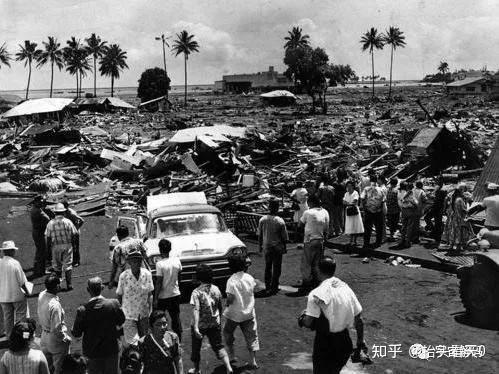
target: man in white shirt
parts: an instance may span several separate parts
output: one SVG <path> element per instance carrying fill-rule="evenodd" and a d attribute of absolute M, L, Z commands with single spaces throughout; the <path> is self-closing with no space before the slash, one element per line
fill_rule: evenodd
<path fill-rule="evenodd" d="M 180 290 L 178 280 L 179 275 L 182 269 L 181 263 L 179 257 L 170 257 L 171 247 L 171 242 L 164 238 L 159 241 L 159 251 L 163 258 L 156 263 L 156 282 L 154 294 L 154 305 L 156 309 L 166 311 L 170 314 L 172 329 L 177 335 L 181 342 L 182 327 L 180 317 Z"/>
<path fill-rule="evenodd" d="M 47 359 L 51 371 L 55 374 L 63 374 L 62 367 L 64 359 L 69 352 L 69 347 L 71 342 L 71 338 L 67 332 L 67 328 L 64 320 L 65 312 L 61 305 L 57 294 L 60 289 L 60 278 L 55 274 L 49 274 L 45 280 L 45 285 L 46 289 L 40 293 L 38 300 L 38 319 L 42 330 L 40 344 L 41 348 Z"/>
<path fill-rule="evenodd" d="M 15 252 L 18 249 L 13 241 L 4 241 L 0 248 L 0 252 L 3 252 L 3 257 L 0 258 L 0 304 L 3 315 L 3 325 L 6 336 L 9 337 L 12 330 L 16 322 L 26 317 L 28 308 L 26 296 L 29 296 L 29 292 L 26 286 L 27 279 L 23 270 L 19 262 L 14 258 Z"/>
<path fill-rule="evenodd" d="M 304 326 L 316 331 L 313 353 L 313 374 L 339 374 L 353 351 L 353 347 L 348 328 L 355 327 L 357 334 L 357 350 L 367 350 L 364 340 L 363 322 L 361 316 L 362 308 L 355 294 L 347 284 L 334 276 L 336 269 L 336 264 L 333 258 L 327 257 L 321 259 L 318 266 L 319 276 L 322 282 L 318 287 L 311 291 L 308 297 L 307 307 L 300 317 L 298 323 L 300 327 Z"/>
<path fill-rule="evenodd" d="M 415 185 L 413 192 L 413 194 L 416 199 L 418 203 L 417 208 L 417 215 L 415 218 L 415 225 L 413 233 L 412 242 L 417 244 L 419 243 L 420 223 L 421 218 L 423 215 L 425 206 L 428 199 L 426 194 L 423 188 L 423 183 L 419 180 Z"/>
<path fill-rule="evenodd" d="M 477 212 L 481 211 L 486 210 L 485 226 L 489 231 L 499 230 L 499 185 L 490 182 L 487 186 L 487 190 L 488 196 L 484 198 L 482 202 L 469 209 L 468 214 L 469 216 Z"/>
<path fill-rule="evenodd" d="M 318 284 L 317 272 L 316 268 L 319 261 L 323 254 L 323 247 L 324 239 L 328 237 L 329 223 L 329 213 L 319 205 L 321 205 L 320 199 L 316 195 L 312 195 L 308 201 L 310 208 L 306 210 L 300 220 L 304 228 L 304 246 L 301 264 L 302 282 L 302 288 L 312 287 Z"/>
<path fill-rule="evenodd" d="M 245 338 L 247 346 L 251 359 L 249 366 L 253 369 L 257 369 L 256 353 L 259 349 L 259 339 L 258 339 L 254 292 L 257 285 L 255 279 L 245 271 L 247 267 L 245 257 L 241 256 L 234 256 L 229 259 L 229 265 L 233 274 L 227 282 L 226 290 L 227 298 L 227 306 L 223 314 L 226 319 L 223 331 L 230 360 L 234 359 L 234 343 L 235 339 L 234 335 L 235 329 L 239 326 Z"/>

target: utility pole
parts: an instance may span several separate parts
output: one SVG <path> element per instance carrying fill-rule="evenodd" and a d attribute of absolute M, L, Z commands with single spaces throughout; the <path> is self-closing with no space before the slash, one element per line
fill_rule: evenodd
<path fill-rule="evenodd" d="M 162 41 L 163 55 L 164 69 L 165 73 L 166 85 L 166 94 L 165 92 L 166 105 L 167 109 L 169 107 L 168 96 L 168 78 L 166 66 L 166 58 L 165 45 L 169 47 L 170 47 L 166 40 L 169 39 L 163 34 L 159 37 L 155 37 L 155 40 Z"/>

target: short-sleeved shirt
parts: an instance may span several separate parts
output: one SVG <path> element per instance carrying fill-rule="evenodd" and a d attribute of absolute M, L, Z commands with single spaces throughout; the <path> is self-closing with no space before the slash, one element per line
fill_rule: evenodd
<path fill-rule="evenodd" d="M 68 219 L 62 216 L 57 216 L 46 225 L 45 235 L 48 239 L 50 237 L 53 245 L 71 245 L 73 236 L 78 234 L 77 230 L 73 223 Z"/>
<path fill-rule="evenodd" d="M 417 201 L 417 205 L 418 211 L 422 213 L 423 212 L 424 206 L 427 200 L 427 196 L 423 189 L 415 188 L 413 191 L 414 197 L 415 197 Z"/>
<path fill-rule="evenodd" d="M 398 201 L 398 189 L 396 188 L 392 188 L 390 187 L 387 191 L 386 200 L 387 210 L 387 214 L 394 214 L 399 213 L 400 209 Z"/>
<path fill-rule="evenodd" d="M 126 270 L 120 275 L 116 293 L 122 296 L 122 309 L 127 320 L 137 320 L 148 317 L 150 313 L 148 302 L 150 292 L 154 291 L 154 287 L 151 273 L 148 269 L 141 268 L 139 278 L 135 278 L 130 268 Z"/>
<path fill-rule="evenodd" d="M 199 329 L 206 329 L 220 326 L 221 321 L 220 316 L 220 311 L 222 307 L 222 295 L 218 287 L 212 284 L 202 284 L 195 289 L 194 289 L 191 295 L 190 304 L 199 309 L 199 320 L 198 325 Z"/>
<path fill-rule="evenodd" d="M 361 198 L 365 201 L 364 204 L 366 210 L 372 213 L 376 213 L 382 211 L 383 207 L 383 203 L 385 202 L 386 198 L 385 194 L 381 188 L 376 186 L 368 186 L 363 190 L 361 194 Z"/>
<path fill-rule="evenodd" d="M 329 323 L 329 330 L 331 333 L 340 332 L 353 326 L 355 316 L 362 312 L 362 308 L 355 294 L 347 284 L 336 277 L 332 277 L 324 281 L 316 288 L 309 293 L 307 305 L 306 315 L 317 318 L 319 318 L 322 311 Z"/>
<path fill-rule="evenodd" d="M 179 272 L 183 269 L 179 257 L 170 257 L 161 260 L 156 263 L 156 274 L 158 277 L 162 277 L 162 285 L 161 290 L 159 294 L 159 299 L 164 299 L 179 296 L 180 294 L 178 279 Z"/>
<path fill-rule="evenodd" d="M 262 235 L 262 248 L 265 250 L 270 250 L 274 249 L 280 251 L 282 251 L 286 242 L 288 239 L 288 234 L 284 220 L 281 217 L 273 215 L 266 215 L 259 220 L 257 231 L 258 236 Z"/>
<path fill-rule="evenodd" d="M 483 203 L 482 201 L 482 206 L 486 208 L 486 216 L 485 225 L 488 226 L 499 227 L 499 195 L 495 195 L 484 198 Z"/>
<path fill-rule="evenodd" d="M 127 262 L 126 260 L 127 256 L 130 252 L 139 251 L 142 253 L 145 253 L 145 248 L 142 240 L 134 238 L 128 237 L 122 240 L 115 246 L 113 250 L 112 259 L 113 263 L 117 265 L 116 279 L 115 280 L 119 279 L 120 274 L 127 269 Z"/>
<path fill-rule="evenodd" d="M 327 232 L 329 225 L 329 221 L 330 217 L 326 209 L 320 208 L 312 208 L 305 211 L 300 219 L 303 224 L 305 225 L 304 230 L 304 242 L 306 243 L 317 239 L 324 240 L 324 233 Z"/>
<path fill-rule="evenodd" d="M 27 281 L 25 274 L 19 262 L 15 259 L 9 256 L 4 255 L 4 256 L 0 258 L 0 303 L 8 303 L 21 301 L 26 297 L 21 288 Z"/>
<path fill-rule="evenodd" d="M 255 305 L 254 290 L 256 286 L 255 279 L 249 274 L 242 271 L 235 273 L 227 280 L 226 293 L 234 295 L 234 302 L 225 309 L 224 316 L 229 319 L 236 322 L 243 322 L 251 319 L 255 317 Z"/>

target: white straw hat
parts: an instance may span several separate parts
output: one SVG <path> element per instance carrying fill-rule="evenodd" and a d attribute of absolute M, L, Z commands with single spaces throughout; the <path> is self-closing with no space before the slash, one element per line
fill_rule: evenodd
<path fill-rule="evenodd" d="M 62 203 L 58 203 L 55 205 L 54 212 L 57 213 L 62 213 L 66 212 L 66 209 Z"/>
<path fill-rule="evenodd" d="M 18 250 L 18 249 L 15 245 L 14 241 L 5 241 L 2 243 L 2 247 L 0 247 L 0 250 L 6 250 L 13 249 Z"/>

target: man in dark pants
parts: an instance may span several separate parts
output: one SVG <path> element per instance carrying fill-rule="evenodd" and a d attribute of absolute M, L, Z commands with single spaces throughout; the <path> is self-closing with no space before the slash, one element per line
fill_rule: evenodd
<path fill-rule="evenodd" d="M 431 229 L 431 237 L 435 240 L 437 247 L 440 242 L 443 231 L 443 224 L 442 220 L 445 208 L 445 202 L 447 195 L 447 191 L 443 190 L 443 179 L 439 177 L 435 190 L 434 195 L 433 202 L 428 212 L 424 218 L 427 227 L 426 230 Z"/>
<path fill-rule="evenodd" d="M 44 233 L 47 225 L 50 219 L 44 210 L 46 203 L 43 196 L 40 195 L 35 197 L 30 214 L 32 226 L 32 237 L 36 248 L 34 266 L 34 276 L 39 277 L 45 275 L 46 264 L 51 262 L 51 256 L 47 250 Z"/>
<path fill-rule="evenodd" d="M 281 273 L 282 259 L 283 254 L 286 253 L 286 243 L 288 240 L 288 235 L 284 220 L 278 216 L 279 204 L 279 200 L 271 200 L 269 203 L 269 214 L 261 218 L 258 225 L 257 232 L 259 243 L 259 252 L 265 251 L 265 278 L 266 292 L 270 295 L 278 293 L 279 289 L 279 278 Z"/>
<path fill-rule="evenodd" d="M 156 277 L 153 306 L 161 310 L 168 311 L 171 319 L 171 326 L 181 342 L 182 336 L 182 327 L 180 317 L 180 290 L 178 280 L 179 275 L 182 270 L 182 266 L 179 258 L 175 256 L 170 256 L 171 248 L 171 242 L 164 238 L 160 240 L 158 245 L 162 259 L 156 263 Z"/>
<path fill-rule="evenodd" d="M 384 207 L 386 201 L 386 197 L 381 188 L 376 186 L 377 180 L 376 176 L 370 176 L 371 185 L 362 190 L 361 198 L 363 202 L 364 212 L 364 241 L 363 250 L 370 250 L 370 241 L 373 224 L 376 231 L 376 238 L 375 247 L 381 247 L 383 235 L 383 225 Z"/>
<path fill-rule="evenodd" d="M 73 223 L 77 230 L 78 234 L 77 238 L 75 240 L 75 247 L 73 255 L 73 266 L 77 268 L 80 264 L 80 227 L 84 224 L 85 220 L 80 216 L 79 216 L 75 210 L 69 207 L 69 202 L 65 200 L 63 204 L 66 209 L 66 217 Z"/>
<path fill-rule="evenodd" d="M 83 354 L 88 358 L 88 374 L 117 374 L 119 362 L 119 350 L 120 328 L 125 321 L 125 316 L 117 299 L 106 299 L 101 294 L 103 287 L 101 278 L 97 277 L 88 280 L 87 290 L 91 298 L 85 305 L 80 306 L 77 310 L 76 316 L 72 331 L 73 336 L 78 337 L 83 336 L 82 349 L 83 347 Z"/>
<path fill-rule="evenodd" d="M 338 374 L 348 361 L 353 351 L 353 346 L 348 329 L 354 325 L 357 333 L 357 350 L 366 350 L 364 339 L 364 332 L 363 321 L 361 317 L 362 308 L 355 294 L 346 283 L 335 277 L 336 264 L 333 258 L 327 256 L 319 261 L 319 276 L 322 282 L 318 287 L 311 291 L 308 297 L 307 307 L 300 317 L 298 323 L 300 327 L 304 326 L 316 331 L 313 352 L 313 374 Z"/>

